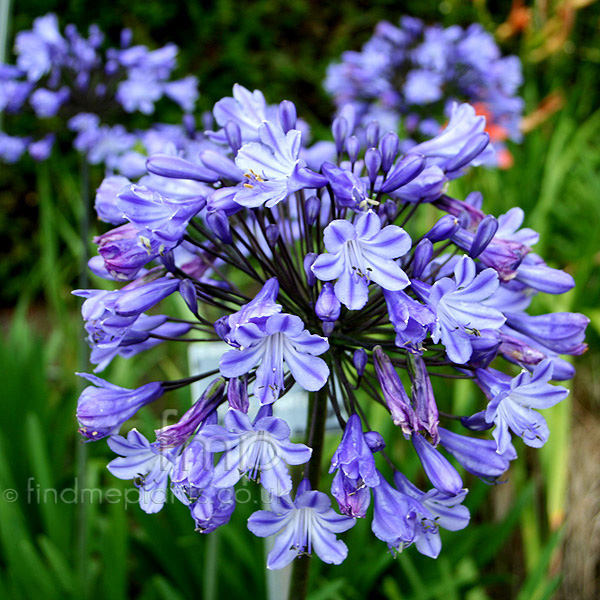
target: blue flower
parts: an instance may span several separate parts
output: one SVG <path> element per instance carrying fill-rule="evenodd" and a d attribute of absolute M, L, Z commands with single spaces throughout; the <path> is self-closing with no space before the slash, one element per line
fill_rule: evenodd
<path fill-rule="evenodd" d="M 234 202 L 246 207 L 257 207 L 263 205 L 271 207 L 279 203 L 292 193 L 301 189 L 321 187 L 326 184 L 325 178 L 306 169 L 304 161 L 300 158 L 301 140 L 301 132 L 294 129 L 284 133 L 281 127 L 266 120 L 258 127 L 260 142 L 251 142 L 245 145 L 238 151 L 235 161 L 236 165 L 245 173 L 246 181 L 235 193 Z"/>
<path fill-rule="evenodd" d="M 361 491 L 366 487 L 371 488 L 379 485 L 379 478 L 372 451 L 363 435 L 361 421 L 357 414 L 353 414 L 348 419 L 341 442 L 333 456 L 329 472 L 331 473 L 338 470 L 332 486 L 332 494 L 338 501 L 342 513 L 354 517 L 364 517 L 368 504 L 369 494 Z M 351 498 L 353 492 L 359 494 L 358 503 Z"/>
<path fill-rule="evenodd" d="M 425 493 L 412 484 L 401 472 L 397 471 L 394 475 L 394 481 L 398 490 L 417 501 L 421 507 L 417 514 L 419 521 L 417 528 L 415 544 L 418 551 L 424 555 L 436 559 L 441 549 L 441 539 L 439 531 L 440 527 L 450 531 L 457 531 L 463 529 L 468 525 L 470 518 L 469 510 L 462 505 L 468 490 L 461 490 L 453 495 L 444 494 L 435 488 Z"/>
<path fill-rule="evenodd" d="M 119 457 L 112 460 L 107 466 L 108 470 L 117 478 L 126 480 L 133 479 L 139 490 L 139 497 L 140 507 L 148 514 L 159 512 L 165 504 L 169 479 L 174 467 L 175 449 L 162 452 L 148 442 L 146 438 L 134 428 L 128 433 L 127 438 L 117 435 L 109 438 L 108 445 Z"/>
<path fill-rule="evenodd" d="M 248 527 L 252 533 L 260 537 L 277 536 L 273 548 L 267 557 L 267 569 L 279 569 L 288 565 L 297 557 L 303 554 L 310 554 L 314 551 L 322 561 L 331 564 L 340 564 L 345 560 L 348 550 L 345 544 L 336 538 L 336 534 L 346 531 L 354 526 L 356 520 L 337 514 L 331 507 L 331 500 L 323 493 L 311 490 L 308 480 L 304 480 L 299 486 L 295 501 L 292 501 L 290 497 L 274 498 L 269 511 L 257 511 L 248 519 Z"/>
<path fill-rule="evenodd" d="M 538 364 L 531 373 L 525 371 L 513 378 L 493 369 L 477 369 L 477 380 L 491 400 L 485 412 L 486 423 L 493 423 L 496 427 L 492 435 L 497 443 L 497 452 L 504 453 L 510 449 L 511 438 L 509 430 L 523 439 L 526 444 L 532 447 L 541 447 L 547 440 L 549 432 L 545 419 L 535 409 L 550 408 L 568 396 L 568 390 L 560 386 L 555 386 L 548 383 L 552 378 L 553 370 L 552 362 L 546 359 Z"/>
<path fill-rule="evenodd" d="M 499 285 L 497 272 L 490 268 L 476 275 L 476 268 L 473 260 L 464 255 L 454 268 L 454 279 L 444 277 L 433 284 L 429 296 L 429 303 L 436 313 L 438 320 L 432 335 L 433 342 L 443 341 L 449 359 L 456 363 L 463 364 L 468 361 L 473 351 L 471 341 L 480 329 L 497 329 L 503 325 L 506 319 L 502 313 L 494 308 L 485 305 L 485 301 L 495 293 Z"/>
<path fill-rule="evenodd" d="M 276 496 L 288 495 L 292 488 L 292 481 L 287 468 L 288 464 L 297 465 L 306 463 L 310 458 L 312 450 L 303 444 L 294 444 L 289 441 L 290 433 L 289 426 L 283 420 L 270 416 L 261 416 L 260 412 L 254 424 L 246 414 L 235 409 L 230 409 L 225 416 L 225 427 L 210 424 L 200 431 L 198 438 L 211 453 L 224 452 L 214 470 L 212 485 L 219 488 L 234 486 L 245 473 L 249 478 L 259 480 L 265 489 Z"/>
<path fill-rule="evenodd" d="M 371 280 L 387 290 L 402 290 L 410 284 L 409 279 L 394 259 L 403 256 L 410 248 L 410 238 L 404 230 L 394 225 L 388 225 L 382 229 L 380 217 L 371 210 L 359 215 L 354 225 L 348 221 L 339 219 L 331 222 L 325 229 L 323 238 L 328 254 L 321 254 L 312 265 L 312 271 L 318 279 L 325 281 L 338 280 L 334 286 L 336 297 L 351 310 L 360 310 L 368 301 L 368 286 Z"/>
<path fill-rule="evenodd" d="M 244 375 L 258 364 L 253 391 L 262 404 L 272 403 L 279 397 L 284 388 L 284 361 L 297 383 L 309 391 L 320 390 L 325 384 L 329 375 L 329 369 L 324 361 L 317 356 L 329 350 L 327 339 L 317 335 L 310 334 L 299 317 L 287 314 L 277 314 L 267 318 L 263 326 L 251 322 L 240 326 L 233 332 L 232 339 L 239 346 L 225 353 L 220 360 L 220 372 L 225 377 L 238 377 Z"/>

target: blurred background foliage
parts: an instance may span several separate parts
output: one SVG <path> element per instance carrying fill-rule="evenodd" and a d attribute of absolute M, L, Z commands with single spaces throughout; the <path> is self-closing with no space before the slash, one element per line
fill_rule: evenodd
<path fill-rule="evenodd" d="M 346 49 L 358 49 L 381 18 L 394 22 L 404 13 L 445 24 L 480 22 L 495 34 L 505 53 L 517 53 L 524 63 L 527 134 L 522 144 L 510 146 L 515 165 L 508 171 L 477 170 L 453 186 L 458 198 L 477 188 L 484 193 L 486 210 L 497 215 L 516 205 L 526 210 L 526 224 L 543 234 L 536 251 L 574 275 L 578 286 L 564 298 L 539 298 L 537 309 L 580 311 L 591 316 L 588 354 L 576 359 L 578 370 L 569 400 L 546 412 L 552 433 L 549 443 L 537 454 L 519 444 L 521 459 L 512 467 L 506 484 L 491 488 L 467 476 L 473 521 L 467 530 L 443 535 L 444 549 L 436 562 L 410 549 L 394 559 L 370 533 L 368 519 L 348 533 L 349 558 L 340 568 L 313 563 L 311 600 L 376 598 L 401 599 L 591 599 L 599 596 L 600 423 L 598 407 L 600 400 L 600 233 L 600 5 L 589 0 L 473 1 L 374 0 L 349 3 L 309 0 L 214 1 L 114 0 L 106 4 L 80 0 L 17 0 L 12 7 L 8 39 L 47 11 L 57 12 L 62 26 L 72 22 L 82 29 L 95 22 L 115 41 L 122 26 L 132 27 L 135 41 L 155 47 L 172 41 L 180 47 L 180 71 L 200 77 L 201 112 L 229 93 L 234 82 L 263 90 L 269 102 L 292 99 L 318 135 L 325 132 L 333 109 L 321 86 L 326 66 Z M 111 477 L 105 468 L 109 453 L 104 443 L 83 446 L 77 437 L 74 410 L 80 386 L 72 372 L 86 366 L 78 299 L 71 297 L 90 241 L 81 237 L 80 224 L 84 212 L 77 155 L 65 151 L 43 164 L 0 165 L 0 325 L 2 332 L 0 351 L 0 598 L 127 598 L 156 599 L 265 597 L 266 589 L 263 542 L 247 532 L 245 522 L 259 498 L 239 506 L 230 526 L 208 537 L 196 533 L 186 507 L 171 503 L 159 515 L 145 515 L 136 505 L 94 496 L 81 503 L 81 489 L 128 490 L 127 485 Z M 106 378 L 131 388 L 142 383 L 139 374 L 152 379 L 184 377 L 187 361 L 175 343 L 128 362 L 118 359 Z M 435 394 L 460 414 L 478 402 L 474 390 L 458 381 L 456 386 L 441 386 Z M 166 404 L 143 410 L 134 424 L 149 434 Z M 416 470 L 415 459 L 400 447 L 392 449 L 410 477 Z M 371 420 L 391 432 L 391 421 L 374 413 Z M 185 390 L 173 399 L 183 409 L 190 401 Z M 102 180 L 100 168 L 91 171 L 91 190 Z M 169 113 L 157 113 L 157 120 L 169 120 Z M 15 489 L 18 501 L 4 493 Z"/>

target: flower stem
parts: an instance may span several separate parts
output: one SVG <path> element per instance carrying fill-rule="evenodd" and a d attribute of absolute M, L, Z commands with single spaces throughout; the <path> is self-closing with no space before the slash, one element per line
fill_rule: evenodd
<path fill-rule="evenodd" d="M 320 477 L 324 442 L 325 426 L 327 417 L 328 389 L 326 385 L 320 391 L 311 394 L 309 406 L 310 424 L 308 429 L 307 444 L 314 450 L 308 465 L 308 476 L 313 490 L 318 488 Z M 311 560 L 310 554 L 296 558 L 293 564 L 288 600 L 305 600 L 308 590 L 309 573 Z"/>

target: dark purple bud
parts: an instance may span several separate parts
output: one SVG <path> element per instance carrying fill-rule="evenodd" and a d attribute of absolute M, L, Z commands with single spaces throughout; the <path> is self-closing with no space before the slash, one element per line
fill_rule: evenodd
<path fill-rule="evenodd" d="M 230 408 L 242 411 L 244 413 L 248 413 L 249 403 L 246 378 L 233 378 L 229 380 L 227 391 L 227 395 Z"/>
<path fill-rule="evenodd" d="M 370 182 L 372 186 L 377 178 L 381 164 L 382 160 L 381 154 L 378 149 L 374 147 L 369 147 L 365 154 L 365 164 Z"/>
<path fill-rule="evenodd" d="M 322 330 L 325 336 L 329 337 L 333 331 L 335 327 L 335 322 L 325 321 L 323 321 L 321 325 L 322 325 Z"/>
<path fill-rule="evenodd" d="M 448 214 L 440 218 L 437 222 L 425 236 L 428 239 L 433 243 L 449 239 L 460 227 L 460 224 L 456 216 Z"/>
<path fill-rule="evenodd" d="M 437 445 L 439 438 L 438 433 L 439 417 L 438 410 L 429 376 L 427 370 L 425 362 L 421 355 L 408 353 L 409 367 L 409 374 L 411 381 L 411 392 L 413 404 L 418 423 L 419 429 L 424 430 L 430 435 L 433 444 Z"/>
<path fill-rule="evenodd" d="M 129 28 L 125 28 L 121 31 L 120 36 L 120 45 L 122 49 L 125 49 L 129 47 L 131 43 L 133 36 L 132 30 Z"/>
<path fill-rule="evenodd" d="M 188 113 L 184 115 L 182 121 L 188 137 L 193 138 L 195 134 L 196 130 L 196 121 L 194 115 Z"/>
<path fill-rule="evenodd" d="M 358 376 L 361 377 L 364 373 L 366 366 L 368 362 L 368 357 L 366 352 L 364 348 L 359 348 L 354 352 L 353 357 L 353 363 L 356 369 Z"/>
<path fill-rule="evenodd" d="M 466 428 L 473 431 L 484 431 L 489 429 L 493 427 L 494 423 L 488 423 L 485 418 L 485 411 L 481 411 L 468 417 L 462 417 L 460 420 L 462 425 Z"/>
<path fill-rule="evenodd" d="M 378 121 L 372 121 L 367 124 L 366 130 L 366 142 L 368 147 L 376 147 L 379 142 L 379 135 L 380 127 Z"/>
<path fill-rule="evenodd" d="M 213 150 L 205 150 L 199 154 L 200 159 L 205 166 L 219 175 L 219 177 L 230 180 L 234 182 L 240 182 L 243 178 L 243 173 L 232 160 L 221 154 Z"/>
<path fill-rule="evenodd" d="M 374 347 L 374 363 L 376 372 L 382 391 L 385 400 L 392 417 L 394 424 L 401 427 L 403 433 L 407 439 L 415 429 L 416 420 L 416 416 L 411 406 L 410 400 L 407 395 L 400 379 L 389 358 L 383 351 L 381 346 Z"/>
<path fill-rule="evenodd" d="M 434 487 L 441 492 L 451 496 L 455 495 L 461 491 L 463 487 L 463 483 L 459 474 L 446 458 L 431 444 L 422 436 L 417 433 L 413 433 L 412 438 L 413 445 L 418 455 L 427 476 Z"/>
<path fill-rule="evenodd" d="M 334 292 L 334 285 L 330 282 L 325 282 L 323 285 L 315 306 L 315 312 L 319 319 L 323 321 L 335 322 L 339 318 L 341 309 L 341 304 Z"/>
<path fill-rule="evenodd" d="M 383 208 L 385 214 L 390 222 L 393 222 L 397 216 L 398 210 L 396 201 L 392 200 L 393 199 L 389 199 L 384 203 Z"/>
<path fill-rule="evenodd" d="M 163 177 L 179 179 L 187 179 L 205 182 L 218 182 L 219 176 L 212 171 L 195 163 L 179 157 L 165 154 L 155 154 L 146 161 L 146 166 L 149 172 Z"/>
<path fill-rule="evenodd" d="M 466 470 L 487 482 L 494 482 L 508 469 L 510 461 L 517 457 L 512 444 L 507 452 L 500 454 L 496 451 L 496 440 L 479 439 L 457 434 L 440 427 L 439 431 L 441 444 Z"/>
<path fill-rule="evenodd" d="M 283 100 L 279 105 L 278 113 L 280 122 L 283 129 L 286 134 L 290 129 L 295 129 L 296 125 L 297 117 L 297 111 L 295 106 L 293 102 L 287 100 Z"/>
<path fill-rule="evenodd" d="M 348 131 L 348 123 L 345 117 L 339 116 L 334 119 L 332 126 L 332 132 L 334 140 L 336 146 L 336 150 L 339 155 L 342 152 Z"/>
<path fill-rule="evenodd" d="M 489 245 L 497 231 L 499 224 L 495 217 L 491 215 L 487 215 L 479 224 L 469 251 L 469 256 L 474 259 L 478 257 L 486 248 Z"/>
<path fill-rule="evenodd" d="M 279 237 L 280 233 L 278 225 L 274 224 L 269 224 L 265 230 L 265 235 L 268 243 L 272 248 L 276 244 Z"/>
<path fill-rule="evenodd" d="M 316 278 L 311 268 L 317 258 L 318 254 L 313 252 L 308 252 L 304 258 L 303 263 L 304 269 L 306 276 L 307 284 L 310 286 L 314 286 L 316 282 Z"/>
<path fill-rule="evenodd" d="M 425 159 L 422 155 L 409 154 L 398 162 L 388 174 L 388 176 L 381 186 L 380 191 L 384 193 L 389 193 L 403 186 L 417 177 L 423 170 L 425 166 Z"/>
<path fill-rule="evenodd" d="M 321 199 L 317 196 L 312 196 L 307 199 L 305 205 L 307 225 L 312 226 L 316 222 L 319 216 L 321 207 Z"/>
<path fill-rule="evenodd" d="M 114 309 L 116 314 L 125 317 L 136 316 L 147 310 L 174 292 L 179 286 L 179 280 L 163 277 L 147 283 L 130 289 L 123 288 L 119 299 L 115 302 Z"/>
<path fill-rule="evenodd" d="M 218 336 L 225 341 L 227 341 L 231 332 L 231 328 L 229 325 L 229 315 L 225 315 L 216 321 L 213 326 Z"/>
<path fill-rule="evenodd" d="M 383 172 L 387 173 L 391 167 L 397 155 L 399 144 L 399 138 L 394 132 L 387 132 L 381 139 L 379 147 L 382 158 L 382 163 L 381 167 Z"/>
<path fill-rule="evenodd" d="M 356 136 L 352 135 L 347 139 L 346 144 L 346 151 L 348 155 L 349 159 L 351 163 L 355 163 L 358 157 L 360 150 L 360 142 Z"/>
<path fill-rule="evenodd" d="M 229 120 L 224 127 L 226 138 L 235 156 L 242 145 L 242 140 L 241 131 L 239 126 L 235 121 Z"/>
<path fill-rule="evenodd" d="M 501 344 L 500 333 L 494 330 L 478 330 L 478 335 L 472 336 L 471 343 L 473 352 L 469 362 L 473 367 L 486 368 L 495 358 L 499 350 Z"/>
<path fill-rule="evenodd" d="M 117 433 L 123 423 L 135 415 L 139 409 L 162 396 L 164 390 L 160 382 L 152 382 L 133 390 L 120 387 L 107 382 L 92 374 L 78 373 L 76 374 L 85 378 L 97 387 L 89 386 L 84 389 L 79 398 L 77 408 L 77 416 L 80 426 L 79 433 L 91 440 L 96 440 Z"/>
<path fill-rule="evenodd" d="M 231 244 L 233 241 L 229 221 L 224 211 L 216 210 L 208 213 L 206 218 L 208 226 L 217 238 L 227 244 Z"/>
<path fill-rule="evenodd" d="M 375 431 L 369 431 L 364 434 L 365 440 L 371 451 L 374 453 L 378 452 L 384 449 L 386 446 L 383 436 L 379 433 Z"/>
<path fill-rule="evenodd" d="M 156 440 L 161 448 L 172 448 L 183 444 L 189 437 L 193 435 L 202 422 L 214 411 L 221 402 L 223 398 L 225 390 L 225 378 L 219 377 L 211 382 L 206 390 L 202 395 L 177 423 L 162 428 L 155 431 L 156 435 Z"/>
<path fill-rule="evenodd" d="M 190 310 L 194 315 L 198 315 L 198 303 L 196 289 L 193 283 L 190 279 L 184 279 L 180 281 L 179 288 L 179 292 Z"/>
<path fill-rule="evenodd" d="M 413 268 L 412 277 L 419 279 L 427 266 L 431 260 L 433 253 L 433 243 L 427 238 L 423 238 L 417 245 L 414 251 Z"/>
<path fill-rule="evenodd" d="M 174 258 L 173 252 L 169 251 L 162 254 L 159 256 L 161 262 L 170 273 L 175 273 L 176 269 L 175 256 Z"/>

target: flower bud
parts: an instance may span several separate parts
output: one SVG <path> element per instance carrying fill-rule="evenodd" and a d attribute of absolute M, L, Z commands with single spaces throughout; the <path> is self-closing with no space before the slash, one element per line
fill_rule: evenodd
<path fill-rule="evenodd" d="M 365 157 L 365 164 L 371 185 L 374 185 L 381 165 L 382 159 L 381 155 L 378 149 L 374 147 L 369 147 L 366 152 Z"/>
<path fill-rule="evenodd" d="M 431 260 L 433 253 L 433 243 L 427 238 L 423 238 L 417 245 L 414 251 L 413 268 L 412 277 L 419 279 L 427 266 Z"/>
<path fill-rule="evenodd" d="M 303 263 L 304 269 L 306 276 L 307 284 L 310 286 L 314 286 L 316 282 L 316 278 L 311 268 L 317 258 L 318 254 L 313 252 L 308 252 L 304 258 Z"/>
<path fill-rule="evenodd" d="M 318 196 L 312 196 L 306 200 L 305 206 L 307 225 L 312 226 L 316 222 L 319 216 L 321 207 L 321 201 Z"/>
<path fill-rule="evenodd" d="M 369 431 L 364 434 L 365 440 L 371 451 L 374 453 L 378 452 L 384 449 L 386 446 L 383 436 L 379 432 L 373 431 Z"/>
<path fill-rule="evenodd" d="M 190 279 L 184 279 L 180 281 L 179 288 L 179 292 L 184 300 L 186 304 L 192 313 L 197 316 L 198 314 L 197 296 L 196 289 L 193 283 Z"/>
<path fill-rule="evenodd" d="M 384 203 L 383 208 L 384 212 L 390 222 L 393 222 L 397 216 L 398 210 L 396 201 L 392 200 L 393 199 L 389 199 Z"/>
<path fill-rule="evenodd" d="M 399 144 L 399 138 L 394 132 L 387 132 L 381 139 L 379 146 L 382 158 L 382 163 L 381 167 L 384 173 L 387 173 L 391 167 L 397 155 Z"/>
<path fill-rule="evenodd" d="M 283 100 L 279 105 L 278 112 L 280 122 L 284 132 L 286 133 L 290 130 L 296 128 L 297 114 L 296 108 L 293 102 L 287 100 Z"/>
<path fill-rule="evenodd" d="M 238 182 L 242 180 L 243 176 L 242 172 L 231 159 L 213 150 L 204 150 L 199 155 L 200 159 L 205 166 L 219 175 L 220 178 L 227 179 L 233 182 Z"/>
<path fill-rule="evenodd" d="M 455 495 L 461 491 L 463 487 L 463 483 L 459 474 L 446 458 L 431 444 L 422 436 L 417 433 L 412 433 L 412 439 L 413 445 L 416 451 L 427 476 L 434 487 L 441 492 L 451 496 Z"/>
<path fill-rule="evenodd" d="M 379 142 L 379 135 L 380 127 L 378 121 L 372 121 L 367 124 L 366 130 L 366 142 L 368 147 L 376 147 Z"/>
<path fill-rule="evenodd" d="M 391 192 L 403 186 L 418 176 L 423 170 L 425 166 L 425 160 L 423 156 L 412 154 L 408 154 L 399 161 L 390 171 L 385 181 L 383 182 L 379 191 L 385 193 Z"/>
<path fill-rule="evenodd" d="M 483 252 L 493 239 L 497 231 L 499 225 L 497 219 L 491 215 L 487 215 L 479 224 L 469 251 L 469 256 L 474 259 L 478 257 Z"/>
<path fill-rule="evenodd" d="M 352 135 L 346 141 L 346 149 L 349 159 L 351 163 L 355 163 L 358 157 L 360 150 L 360 142 L 356 136 Z"/>
<path fill-rule="evenodd" d="M 203 182 L 212 183 L 218 181 L 219 177 L 215 172 L 190 161 L 179 157 L 165 154 L 155 154 L 146 161 L 146 166 L 149 172 L 163 177 L 179 179 L 188 179 Z"/>
<path fill-rule="evenodd" d="M 341 309 L 341 304 L 334 291 L 334 285 L 330 282 L 325 282 L 323 285 L 315 306 L 315 312 L 319 319 L 323 321 L 334 322 L 339 318 Z"/>
<path fill-rule="evenodd" d="M 278 225 L 274 224 L 269 224 L 265 230 L 265 236 L 269 245 L 272 247 L 276 244 L 279 237 L 280 233 Z"/>
<path fill-rule="evenodd" d="M 353 363 L 356 369 L 358 376 L 361 377 L 364 373 L 366 366 L 368 362 L 368 357 L 366 352 L 364 348 L 359 348 L 354 352 L 353 357 Z"/>
<path fill-rule="evenodd" d="M 239 125 L 230 119 L 226 124 L 224 128 L 226 137 L 234 155 L 235 156 L 242 145 L 242 141 L 241 132 Z"/>
<path fill-rule="evenodd" d="M 345 117 L 339 116 L 334 119 L 332 126 L 332 131 L 337 153 L 340 154 L 342 151 L 343 147 L 348 131 L 348 123 Z"/>
<path fill-rule="evenodd" d="M 227 244 L 231 244 L 233 241 L 228 219 L 225 213 L 220 210 L 214 210 L 216 211 L 209 212 L 206 218 L 208 226 L 218 239 Z"/>
<path fill-rule="evenodd" d="M 449 239 L 460 227 L 460 224 L 456 216 L 448 214 L 441 217 L 437 222 L 425 236 L 428 239 L 433 243 Z"/>
<path fill-rule="evenodd" d="M 325 336 L 325 337 L 329 337 L 333 331 L 335 327 L 335 322 L 326 321 L 322 321 L 322 330 Z"/>

